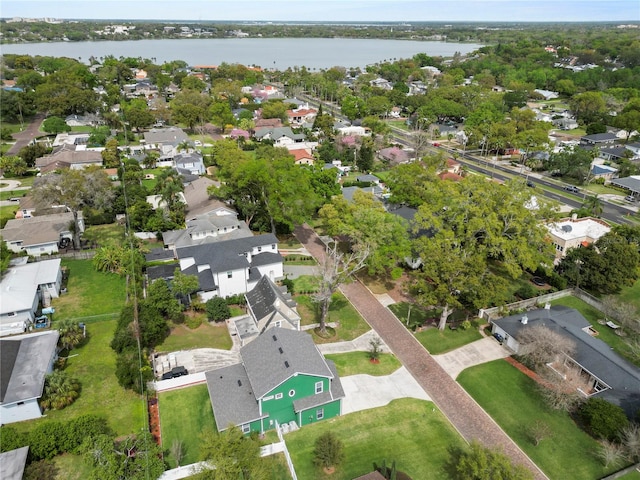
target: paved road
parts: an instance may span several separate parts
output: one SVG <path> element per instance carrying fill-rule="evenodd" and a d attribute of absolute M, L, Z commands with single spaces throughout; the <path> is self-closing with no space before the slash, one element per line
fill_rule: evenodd
<path fill-rule="evenodd" d="M 27 127 L 24 131 L 12 135 L 17 142 L 8 150 L 7 155 L 17 155 L 21 148 L 28 145 L 31 141 L 43 134 L 39 130 L 41 125 L 45 118 L 45 116 L 41 114 L 35 116 L 31 123 Z"/>
<path fill-rule="evenodd" d="M 548 479 L 545 475 L 529 458 L 487 414 L 451 377 L 433 358 L 387 308 L 381 305 L 366 287 L 357 281 L 341 287 L 342 291 L 363 317 L 389 347 L 452 424 L 467 441 L 477 440 L 485 446 L 500 448 L 514 461 L 527 467 L 533 472 L 536 479 Z M 312 229 L 306 225 L 296 228 L 295 234 L 298 239 L 316 259 L 321 259 L 325 253 L 324 246 Z"/>

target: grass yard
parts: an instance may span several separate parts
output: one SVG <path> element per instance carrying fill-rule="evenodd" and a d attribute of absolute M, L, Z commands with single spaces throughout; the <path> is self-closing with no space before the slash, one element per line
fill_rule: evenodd
<path fill-rule="evenodd" d="M 119 384 L 115 375 L 116 355 L 109 345 L 116 327 L 117 320 L 90 323 L 87 328 L 88 340 L 83 346 L 73 350 L 66 363 L 65 371 L 80 381 L 82 390 L 79 398 L 71 405 L 65 409 L 48 411 L 46 417 L 32 421 L 12 424 L 21 430 L 28 431 L 39 422 L 54 421 L 65 421 L 82 415 L 93 414 L 106 418 L 109 425 L 118 436 L 137 432 L 146 425 L 145 410 L 145 400 L 131 391 L 123 389 Z"/>
<path fill-rule="evenodd" d="M 548 408 L 537 390 L 535 382 L 502 359 L 491 362 L 464 370 L 457 380 L 463 387 L 538 466 L 552 479 L 598 479 L 615 470 L 605 468 L 597 458 L 595 454 L 599 443 L 577 427 L 568 414 Z M 551 437 L 544 439 L 535 447 L 526 430 L 537 421 L 544 421 L 552 432 Z"/>
<path fill-rule="evenodd" d="M 4 191 L 0 192 L 0 200 L 5 200 L 5 201 L 11 198 L 20 198 L 24 197 L 28 192 L 29 194 L 29 190 L 11 190 L 7 191 Z M 15 206 L 19 205 L 20 204 L 16 202 Z"/>
<path fill-rule="evenodd" d="M 637 280 L 633 286 L 628 287 L 624 287 L 618 297 L 623 301 L 628 303 L 634 306 L 639 313 L 640 311 L 640 280 Z"/>
<path fill-rule="evenodd" d="M 623 338 L 618 335 L 608 326 L 599 324 L 598 320 L 605 318 L 604 314 L 595 308 L 587 304 L 578 298 L 572 296 L 568 296 L 549 302 L 553 305 L 561 305 L 576 309 L 589 321 L 594 329 L 599 332 L 597 338 L 608 344 L 617 353 L 625 358 L 629 361 L 638 365 L 638 362 L 628 355 L 628 348 Z"/>
<path fill-rule="evenodd" d="M 55 478 L 59 480 L 83 480 L 89 478 L 92 472 L 92 468 L 82 455 L 64 454 L 56 456 L 53 460 L 58 470 Z"/>
<path fill-rule="evenodd" d="M 200 435 L 203 430 L 216 427 L 208 392 L 207 385 L 203 384 L 177 390 L 159 393 L 158 400 L 161 430 L 162 446 L 165 457 L 172 469 L 176 467 L 176 460 L 170 453 L 171 445 L 175 439 L 183 442 L 185 455 L 180 464 L 185 465 L 197 462 L 200 454 L 199 449 Z"/>
<path fill-rule="evenodd" d="M 433 355 L 445 353 L 482 338 L 476 322 L 472 322 L 472 326 L 465 330 L 459 329 L 453 330 L 446 328 L 443 332 L 436 328 L 429 328 L 420 332 L 415 333 L 416 339 Z"/>
<path fill-rule="evenodd" d="M 414 479 L 449 479 L 450 475 L 445 470 L 445 464 L 449 458 L 449 448 L 454 447 L 464 448 L 465 443 L 433 403 L 414 399 L 398 399 L 384 407 L 358 412 L 313 424 L 286 435 L 285 440 L 291 455 L 298 478 L 306 480 L 319 479 L 349 480 L 372 471 L 373 462 L 380 463 L 384 460 L 389 464 L 395 460 L 398 469 L 405 472 Z M 344 444 L 345 461 L 336 470 L 333 475 L 326 475 L 313 464 L 314 441 L 323 433 L 328 431 L 334 433 Z"/>
<path fill-rule="evenodd" d="M 108 314 L 119 314 L 125 302 L 125 279 L 115 274 L 97 272 L 93 267 L 91 260 L 80 260 L 62 259 L 62 266 L 69 267 L 68 293 L 63 295 L 52 302 L 56 310 L 55 319 L 68 318 L 82 318 L 89 321 L 86 317 L 102 316 Z"/>
<path fill-rule="evenodd" d="M 18 209 L 19 205 L 18 206 L 17 202 L 15 206 L 0 206 L 0 228 L 4 228 L 8 220 L 15 218 L 15 214 Z"/>
<path fill-rule="evenodd" d="M 297 278 L 293 280 L 293 290 L 291 293 L 295 294 L 298 293 L 303 293 L 315 292 L 317 289 L 318 277 L 311 275 L 302 275 Z"/>
<path fill-rule="evenodd" d="M 328 322 L 339 322 L 339 326 L 336 329 L 336 334 L 330 338 L 321 338 L 312 333 L 313 338 L 315 343 L 331 343 L 331 342 L 352 340 L 356 338 L 370 330 L 369 326 L 355 309 L 341 293 L 335 293 L 329 309 Z M 311 298 L 305 295 L 299 295 L 294 298 L 298 303 L 298 312 L 301 317 L 301 325 L 307 325 L 318 323 L 319 319 L 319 310 L 318 305 L 312 302 Z"/>
<path fill-rule="evenodd" d="M 278 247 L 282 249 L 295 249 L 302 248 L 302 245 L 294 235 L 284 235 L 280 234 L 282 235 L 278 235 Z"/>
<path fill-rule="evenodd" d="M 197 348 L 214 348 L 218 349 L 229 350 L 232 345 L 232 341 L 225 323 L 213 324 L 206 322 L 195 329 L 191 329 L 183 324 L 174 326 L 171 330 L 170 336 L 166 338 L 163 343 L 157 346 L 155 352 L 172 352 L 182 350 Z"/>
<path fill-rule="evenodd" d="M 88 241 L 95 242 L 100 247 L 108 245 L 124 245 L 125 239 L 125 226 L 114 223 L 112 224 L 89 226 L 83 234 L 83 239 Z"/>
<path fill-rule="evenodd" d="M 380 354 L 379 359 L 379 363 L 373 363 L 369 360 L 369 356 L 368 352 L 357 351 L 348 353 L 324 355 L 326 358 L 332 360 L 335 364 L 340 377 L 359 374 L 365 374 L 375 376 L 380 376 L 389 375 L 402 366 L 401 362 L 392 354 Z"/>

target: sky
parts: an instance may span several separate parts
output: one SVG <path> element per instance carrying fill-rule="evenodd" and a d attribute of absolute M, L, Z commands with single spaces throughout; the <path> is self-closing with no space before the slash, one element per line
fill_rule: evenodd
<path fill-rule="evenodd" d="M 389 21 L 500 22 L 509 21 L 524 22 L 574 22 L 597 21 L 640 22 L 640 0 L 401 0 L 184 0 L 0 0 L 0 18 L 22 17 L 35 18 L 49 17 L 63 19 L 183 20 L 198 21 L 341 21 L 358 22 Z"/>

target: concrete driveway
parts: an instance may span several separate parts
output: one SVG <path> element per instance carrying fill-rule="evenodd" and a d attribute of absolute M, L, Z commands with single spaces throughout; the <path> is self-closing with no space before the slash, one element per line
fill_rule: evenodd
<path fill-rule="evenodd" d="M 454 379 L 465 369 L 472 366 L 503 358 L 510 356 L 511 352 L 501 345 L 492 337 L 486 337 L 447 353 L 439 355 L 433 355 L 433 357 L 440 366 Z"/>
<path fill-rule="evenodd" d="M 384 406 L 396 399 L 410 397 L 425 400 L 431 400 L 405 367 L 401 367 L 391 375 L 385 376 L 355 375 L 340 378 L 345 392 L 345 398 L 343 402 L 342 413 L 347 414 L 362 410 Z"/>

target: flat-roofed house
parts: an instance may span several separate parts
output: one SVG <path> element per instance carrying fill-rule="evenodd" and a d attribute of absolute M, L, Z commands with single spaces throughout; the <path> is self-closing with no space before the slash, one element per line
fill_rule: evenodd
<path fill-rule="evenodd" d="M 556 251 L 556 262 L 565 256 L 568 249 L 573 248 L 579 248 L 595 242 L 606 233 L 610 232 L 611 228 L 609 224 L 603 220 L 591 217 L 579 218 L 571 217 L 573 218 L 565 218 L 553 223 L 547 224 L 546 226 Z"/>

